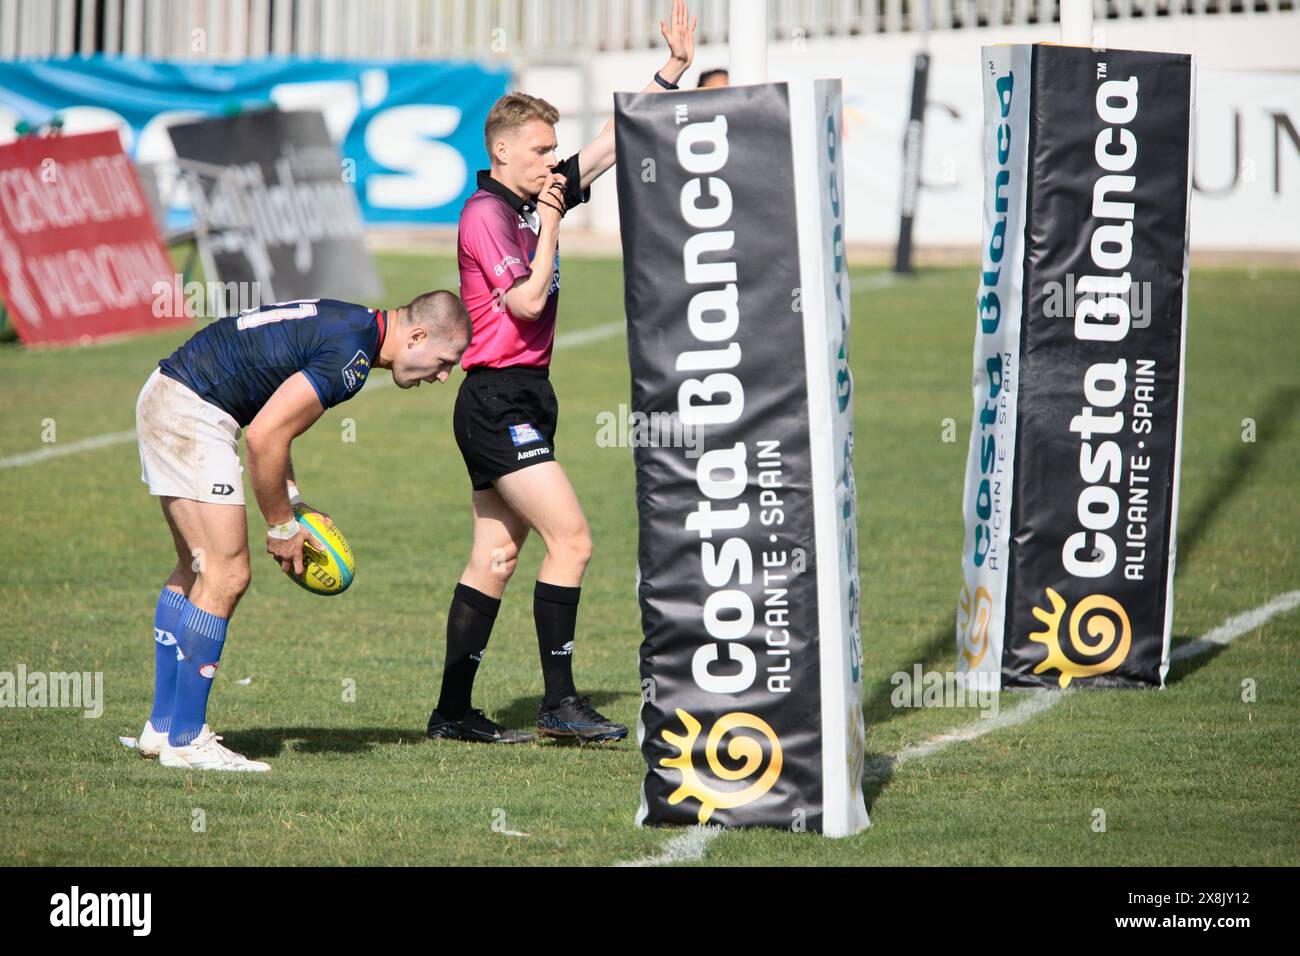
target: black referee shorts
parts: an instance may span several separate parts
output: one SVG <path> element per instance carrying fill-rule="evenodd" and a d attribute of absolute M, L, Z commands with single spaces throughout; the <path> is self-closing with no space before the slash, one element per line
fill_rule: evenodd
<path fill-rule="evenodd" d="M 495 479 L 538 463 L 555 460 L 554 440 L 558 414 L 557 400 L 549 381 L 549 369 L 529 367 L 496 368 L 474 367 L 467 371 L 457 395 L 453 418 L 454 433 L 474 490 L 489 489 Z"/>

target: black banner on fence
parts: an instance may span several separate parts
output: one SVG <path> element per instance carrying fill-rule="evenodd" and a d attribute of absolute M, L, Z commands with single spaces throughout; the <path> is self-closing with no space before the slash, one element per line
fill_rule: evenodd
<path fill-rule="evenodd" d="M 382 294 L 377 274 L 364 241 L 363 225 L 354 190 L 355 175 L 350 175 L 318 112 L 263 110 L 172 126 L 168 130 L 189 189 L 196 222 L 196 231 L 210 282 L 256 284 L 258 302 L 239 301 L 238 308 L 303 298 L 336 298 L 348 301 L 369 301 Z M 219 305 L 224 313 L 238 311 L 229 295 Z"/>

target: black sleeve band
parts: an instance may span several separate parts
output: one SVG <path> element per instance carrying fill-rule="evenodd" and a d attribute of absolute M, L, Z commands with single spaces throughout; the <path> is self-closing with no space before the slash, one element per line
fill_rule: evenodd
<path fill-rule="evenodd" d="M 575 153 L 555 166 L 552 171 L 566 176 L 565 195 L 566 209 L 571 209 L 580 204 L 590 200 L 590 188 L 582 189 L 581 184 L 581 171 L 579 167 L 579 154 Z"/>

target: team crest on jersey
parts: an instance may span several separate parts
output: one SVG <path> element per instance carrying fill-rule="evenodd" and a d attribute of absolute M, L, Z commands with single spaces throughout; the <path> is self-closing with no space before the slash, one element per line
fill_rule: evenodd
<path fill-rule="evenodd" d="M 545 440 L 533 424 L 529 423 L 508 426 L 513 444 L 517 447 Z"/>
<path fill-rule="evenodd" d="M 370 362 L 363 350 L 358 350 L 351 360 L 343 367 L 342 372 L 343 380 L 347 391 L 352 392 L 363 384 L 370 368 Z"/>

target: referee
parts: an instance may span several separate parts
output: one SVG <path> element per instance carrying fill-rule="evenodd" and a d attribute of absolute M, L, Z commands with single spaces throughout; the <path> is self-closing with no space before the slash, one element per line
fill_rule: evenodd
<path fill-rule="evenodd" d="M 465 372 L 454 410 L 454 432 L 472 484 L 473 541 L 469 560 L 456 587 L 448 615 L 446 656 L 439 699 L 427 725 L 429 737 L 496 743 L 527 743 L 534 735 L 502 727 L 471 705 L 473 682 L 519 552 L 531 531 L 537 532 L 547 548 L 532 599 L 545 688 L 536 723 L 541 735 L 585 741 L 619 740 L 629 729 L 602 716 L 574 686 L 572 659 L 582 579 L 592 553 L 591 532 L 573 488 L 555 455 L 558 404 L 548 379 L 560 292 L 558 228 L 566 210 L 589 199 L 591 183 L 615 164 L 614 122 L 608 122 L 596 139 L 562 162 L 556 162 L 558 110 L 544 100 L 519 92 L 499 98 L 487 117 L 484 136 L 491 169 L 478 171 L 478 190 L 467 200 L 459 220 L 458 255 L 461 295 L 473 322 L 472 342 L 461 359 Z M 669 22 L 660 25 L 671 56 L 642 92 L 673 90 L 693 59 L 695 22 L 683 0 L 675 0 Z"/>

